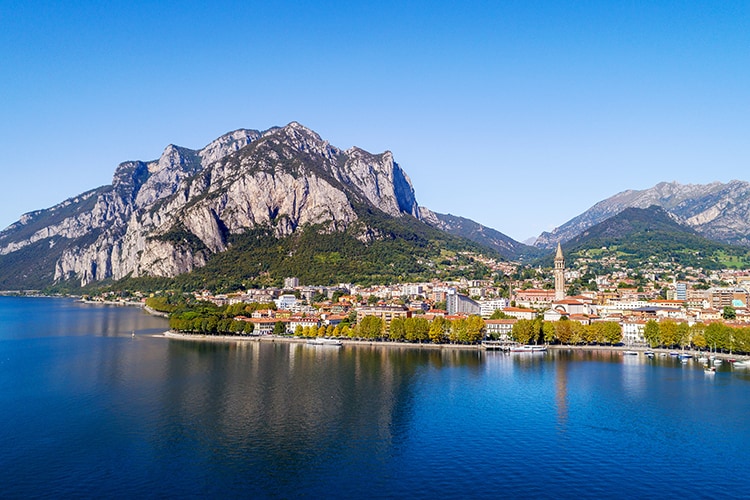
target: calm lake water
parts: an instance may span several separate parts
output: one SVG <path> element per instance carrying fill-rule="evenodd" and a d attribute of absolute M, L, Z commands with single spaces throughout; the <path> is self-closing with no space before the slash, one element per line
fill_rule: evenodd
<path fill-rule="evenodd" d="M 241 342 L 219 343 L 170 340 L 157 335 L 166 329 L 166 320 L 150 317 L 138 309 L 86 305 L 63 299 L 0 298 L 0 497 L 120 497 L 497 498 L 593 498 L 750 497 L 750 372 L 725 365 L 716 375 L 706 375 L 695 361 L 683 366 L 670 358 L 652 361 L 613 353 L 553 352 L 543 355 L 513 355 L 468 351 Z"/>

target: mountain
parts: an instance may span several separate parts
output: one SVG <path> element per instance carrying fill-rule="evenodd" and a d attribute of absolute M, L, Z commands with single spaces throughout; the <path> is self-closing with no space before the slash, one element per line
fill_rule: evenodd
<path fill-rule="evenodd" d="M 676 182 L 659 184 L 649 189 L 624 191 L 596 204 L 588 210 L 550 232 L 542 233 L 534 245 L 541 248 L 554 248 L 558 242 L 567 242 L 588 228 L 607 219 L 630 207 L 645 208 L 655 205 L 663 208 L 683 223 L 707 238 L 725 243 L 750 246 L 750 183 L 742 181 L 734 180 L 725 184 L 719 182 L 703 185 L 684 185 Z"/>
<path fill-rule="evenodd" d="M 449 214 L 442 214 L 434 212 L 424 207 L 420 207 L 420 214 L 423 221 L 430 225 L 455 236 L 466 238 L 486 247 L 496 251 L 505 258 L 512 260 L 522 260 L 540 256 L 542 252 L 535 247 L 523 244 L 496 230 L 485 226 L 469 219 Z"/>
<path fill-rule="evenodd" d="M 630 207 L 598 224 L 594 225 L 566 243 L 564 247 L 565 253 L 573 257 L 614 256 L 625 261 L 631 268 L 643 268 L 646 262 L 673 262 L 686 266 L 716 269 L 724 267 L 728 257 L 747 260 L 750 251 L 746 248 L 721 243 L 705 238 L 692 228 L 680 222 L 676 217 L 657 205 L 653 205 L 644 209 Z"/>
<path fill-rule="evenodd" d="M 228 280 L 250 280 L 289 269 L 310 273 L 312 267 L 333 269 L 328 279 L 368 272 L 384 277 L 417 272 L 433 272 L 431 257 L 441 255 L 441 248 L 479 251 L 477 245 L 445 234 L 422 223 L 412 183 L 390 153 L 372 154 L 358 148 L 339 150 L 305 127 L 295 122 L 264 131 L 240 130 L 228 133 L 198 151 L 169 145 L 157 161 L 128 161 L 117 166 L 112 184 L 91 190 L 48 209 L 29 213 L 0 233 L 0 288 L 39 288 L 54 282 L 76 281 L 83 285 L 104 280 L 145 277 L 170 278 L 199 270 L 218 259 L 214 270 Z M 260 261 L 261 254 L 276 261 Z"/>

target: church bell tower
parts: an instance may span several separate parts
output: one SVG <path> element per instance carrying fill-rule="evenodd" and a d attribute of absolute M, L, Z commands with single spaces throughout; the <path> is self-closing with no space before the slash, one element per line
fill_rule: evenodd
<path fill-rule="evenodd" d="M 555 292 L 555 301 L 563 300 L 565 297 L 565 279 L 564 272 L 565 262 L 560 243 L 558 242 L 556 254 L 554 261 L 554 270 Z"/>

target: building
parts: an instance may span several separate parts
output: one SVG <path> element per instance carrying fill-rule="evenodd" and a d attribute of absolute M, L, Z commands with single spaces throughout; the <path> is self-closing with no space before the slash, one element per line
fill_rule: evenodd
<path fill-rule="evenodd" d="M 645 344 L 646 342 L 643 332 L 647 321 L 645 320 L 633 319 L 629 319 L 622 322 L 621 323 L 623 338 L 623 342 L 627 345 Z"/>
<path fill-rule="evenodd" d="M 253 335 L 268 335 L 273 333 L 276 323 L 281 322 L 285 324 L 289 321 L 287 320 L 271 318 L 248 318 L 247 321 L 251 322 L 254 326 Z"/>
<path fill-rule="evenodd" d="M 467 296 L 459 294 L 453 289 L 447 294 L 446 303 L 446 307 L 449 315 L 455 315 L 460 313 L 464 313 L 470 315 L 479 315 L 481 311 L 479 304 L 475 301 Z"/>
<path fill-rule="evenodd" d="M 499 298 L 497 299 L 492 299 L 480 300 L 478 303 L 480 307 L 480 315 L 485 318 L 490 317 L 495 311 L 504 309 L 510 305 L 509 300 L 505 298 Z"/>
<path fill-rule="evenodd" d="M 556 254 L 554 261 L 555 301 L 559 301 L 564 299 L 566 294 L 565 291 L 565 262 L 560 243 L 558 242 Z"/>
<path fill-rule="evenodd" d="M 503 341 L 507 341 L 511 339 L 513 325 L 519 320 L 516 319 L 500 319 L 496 320 L 485 320 L 485 336 L 491 338 Z"/>
<path fill-rule="evenodd" d="M 745 307 L 748 303 L 748 294 L 745 289 L 739 288 L 722 288 L 716 287 L 709 290 L 710 296 L 711 306 L 716 309 L 722 309 L 727 306 L 736 307 Z"/>
<path fill-rule="evenodd" d="M 290 278 L 285 278 L 284 283 L 284 289 L 287 290 L 292 290 L 299 286 L 299 279 L 295 277 L 288 277 Z"/>
<path fill-rule="evenodd" d="M 278 310 L 293 310 L 297 304 L 297 300 L 295 295 L 289 294 L 284 294 L 274 301 L 276 305 Z"/>
<path fill-rule="evenodd" d="M 548 307 L 555 299 L 555 291 L 551 290 L 537 289 L 532 288 L 524 290 L 515 290 L 514 294 L 517 305 L 527 307 Z"/>
<path fill-rule="evenodd" d="M 504 313 L 509 316 L 519 319 L 525 319 L 532 320 L 536 318 L 537 314 L 536 310 L 523 308 L 513 307 L 509 307 L 504 309 Z"/>
<path fill-rule="evenodd" d="M 306 316 L 302 317 L 298 316 L 293 316 L 295 317 L 290 318 L 287 324 L 287 332 L 292 333 L 296 332 L 297 327 L 305 328 L 306 327 L 318 328 L 321 324 L 319 318 L 315 316 Z"/>
<path fill-rule="evenodd" d="M 410 316 L 409 310 L 405 307 L 401 306 L 363 306 L 357 308 L 357 322 L 360 323 L 365 316 L 373 316 L 381 318 L 385 324 L 387 330 L 388 329 L 392 320 L 393 319 L 398 317 L 402 318 L 406 318 Z"/>

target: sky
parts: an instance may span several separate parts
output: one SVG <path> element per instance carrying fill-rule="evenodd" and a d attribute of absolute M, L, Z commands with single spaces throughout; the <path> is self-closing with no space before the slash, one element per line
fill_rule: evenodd
<path fill-rule="evenodd" d="M 241 128 L 264 130 L 298 120 L 338 148 L 357 146 L 374 153 L 389 150 L 411 178 L 419 204 L 435 211 L 468 217 L 521 241 L 557 227 L 605 198 L 627 189 L 645 189 L 663 181 L 697 184 L 750 178 L 750 2 L 744 1 L 460 1 L 311 1 L 131 2 L 0 0 L 0 227 L 6 227 L 26 212 L 51 206 L 90 189 L 110 183 L 116 166 L 126 160 L 156 160 L 169 143 L 198 150 L 225 132 Z"/>

